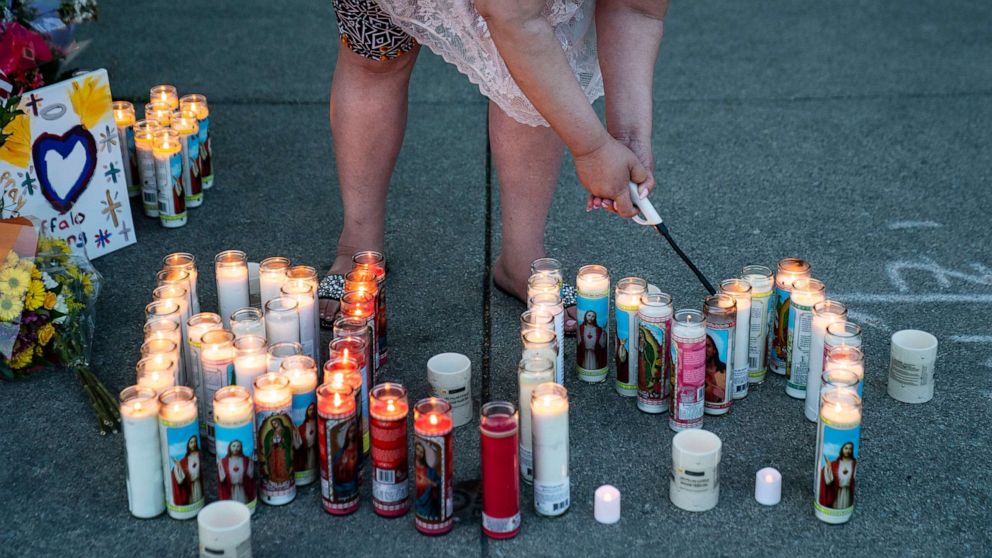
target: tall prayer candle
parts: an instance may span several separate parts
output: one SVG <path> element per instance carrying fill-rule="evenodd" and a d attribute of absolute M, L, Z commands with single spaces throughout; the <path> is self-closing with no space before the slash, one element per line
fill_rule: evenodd
<path fill-rule="evenodd" d="M 162 103 L 152 102 L 144 104 L 144 115 L 146 119 L 155 121 L 158 124 L 163 128 L 167 128 L 170 126 L 174 108 Z"/>
<path fill-rule="evenodd" d="M 370 394 L 370 416 L 373 508 L 376 514 L 385 517 L 396 517 L 406 514 L 410 506 L 408 477 L 407 426 L 408 408 L 407 389 L 396 383 L 383 383 L 372 387 Z"/>
<path fill-rule="evenodd" d="M 132 128 L 136 121 L 135 110 L 133 104 L 127 101 L 113 101 L 112 107 L 124 169 L 124 174 L 127 186 L 129 197 L 136 197 L 141 191 L 141 186 L 138 175 L 134 141 L 134 133 Z"/>
<path fill-rule="evenodd" d="M 771 314 L 774 310 L 772 306 L 772 295 L 774 291 L 774 280 L 772 272 L 769 268 L 759 265 L 748 265 L 743 268 L 741 278 L 749 283 L 752 287 L 748 342 L 748 375 L 750 384 L 759 384 L 764 381 L 767 370 L 768 337 Z"/>
<path fill-rule="evenodd" d="M 518 383 L 520 416 L 519 421 L 520 428 L 519 445 L 519 462 L 520 474 L 526 482 L 533 483 L 533 451 L 531 401 L 533 392 L 536 387 L 542 384 L 555 381 L 555 370 L 553 361 L 546 357 L 538 357 L 522 358 L 518 365 Z"/>
<path fill-rule="evenodd" d="M 364 462 L 370 451 L 371 444 L 369 414 L 369 399 L 367 395 L 369 387 L 368 378 L 361 375 L 360 367 L 356 358 L 343 356 L 337 356 L 330 359 L 324 363 L 323 367 L 325 382 L 345 382 L 352 386 L 355 390 L 358 420 L 360 427 L 361 448 L 360 465 L 364 465 Z"/>
<path fill-rule="evenodd" d="M 824 372 L 828 371 L 845 370 L 857 377 L 857 393 L 859 397 L 863 397 L 864 381 L 864 354 L 859 348 L 848 346 L 839 346 L 830 350 L 826 358 L 827 360 L 824 366 Z"/>
<path fill-rule="evenodd" d="M 196 113 L 198 120 L 198 131 L 199 157 L 203 189 L 210 189 L 213 185 L 212 149 L 210 127 L 209 110 L 206 97 L 199 94 L 191 94 L 181 97 L 179 105 L 181 110 L 190 110 Z"/>
<path fill-rule="evenodd" d="M 249 393 L 253 393 L 255 378 L 269 371 L 268 366 L 268 346 L 264 336 L 256 335 L 244 335 L 234 339 L 233 343 L 235 354 L 234 358 L 235 378 L 236 385 L 244 387 Z"/>
<path fill-rule="evenodd" d="M 311 287 L 313 299 L 314 309 L 319 308 L 319 297 L 318 293 L 319 287 L 319 282 L 316 269 L 310 266 L 296 265 L 288 268 L 286 272 L 287 281 L 292 281 L 298 284 L 303 281 Z M 314 338 L 318 344 L 321 337 L 321 326 L 319 318 L 314 321 L 313 327 L 314 329 Z"/>
<path fill-rule="evenodd" d="M 370 330 L 369 339 L 372 345 L 370 349 L 371 361 L 370 370 L 374 379 L 378 362 L 378 350 L 376 344 L 378 338 L 376 329 L 375 304 L 375 296 L 365 291 L 346 292 L 341 299 L 340 310 L 343 316 L 364 320 Z"/>
<path fill-rule="evenodd" d="M 290 265 L 290 259 L 283 257 L 270 257 L 261 261 L 259 267 L 260 293 L 261 306 L 264 308 L 268 301 L 281 295 L 281 289 L 287 278 L 287 271 Z"/>
<path fill-rule="evenodd" d="M 386 287 L 387 269 L 385 257 L 381 252 L 373 251 L 357 252 L 353 257 L 353 263 L 354 269 L 369 269 L 375 273 L 377 289 L 375 336 L 374 346 L 376 350 L 377 360 L 373 369 L 378 370 L 388 362 L 388 355 L 387 331 L 388 327 L 386 293 Z"/>
<path fill-rule="evenodd" d="M 297 310 L 298 302 L 294 297 L 286 296 L 281 296 L 268 301 L 265 308 L 265 320 L 266 336 L 270 344 L 289 342 L 301 343 L 300 334 L 300 318 Z M 308 354 L 305 347 L 303 347 L 304 354 Z"/>
<path fill-rule="evenodd" d="M 722 281 L 720 287 L 720 292 L 729 295 L 734 298 L 736 306 L 736 323 L 735 330 L 732 378 L 733 378 L 733 399 L 742 399 L 747 396 L 749 384 L 749 365 L 748 361 L 749 349 L 750 317 L 752 302 L 752 287 L 746 280 L 733 278 Z"/>
<path fill-rule="evenodd" d="M 158 212 L 161 225 L 167 228 L 174 228 L 184 226 L 187 222 L 187 215 L 182 170 L 182 147 L 177 133 L 171 129 L 163 128 L 154 134 L 152 148 L 155 161 L 155 169 L 158 192 Z"/>
<path fill-rule="evenodd" d="M 526 359 L 535 357 L 546 358 L 554 362 L 557 360 L 558 348 L 555 332 L 545 329 L 531 329 L 522 332 L 522 341 L 523 343 L 522 358 Z M 558 381 L 557 366 L 554 381 Z"/>
<path fill-rule="evenodd" d="M 145 341 L 156 340 L 167 340 L 175 343 L 177 347 L 182 343 L 182 334 L 179 325 L 169 319 L 161 318 L 153 318 L 145 323 L 143 329 Z"/>
<path fill-rule="evenodd" d="M 637 373 L 638 382 L 637 407 L 643 412 L 657 414 L 667 411 L 672 387 L 671 377 L 672 369 L 671 335 L 672 317 L 674 312 L 671 295 L 664 293 L 646 293 L 641 296 L 641 301 L 638 312 L 638 334 L 635 357 L 638 364 Z"/>
<path fill-rule="evenodd" d="M 539 275 L 552 278 L 557 281 L 559 292 L 563 284 L 563 280 L 562 265 L 557 259 L 544 257 L 534 260 L 531 265 L 531 277 Z"/>
<path fill-rule="evenodd" d="M 187 207 L 199 207 L 203 204 L 202 178 L 199 173 L 198 162 L 198 123 L 195 113 L 187 111 L 171 118 L 171 127 L 178 135 L 181 148 L 182 181 L 185 199 Z"/>
<path fill-rule="evenodd" d="M 205 494 L 203 476 L 203 469 L 206 464 L 206 457 L 201 451 L 201 442 L 197 417 L 197 406 L 196 397 L 192 389 L 184 386 L 178 386 L 168 389 L 159 395 L 159 410 L 158 417 L 162 467 L 167 510 L 170 517 L 177 519 L 190 519 L 196 516 L 205 503 Z"/>
<path fill-rule="evenodd" d="M 263 502 L 270 505 L 282 505 L 291 502 L 296 497 L 296 487 L 294 475 L 294 434 L 292 417 L 292 393 L 288 378 L 275 373 L 267 373 L 256 378 L 254 393 L 258 455 L 258 463 L 260 467 L 260 495 Z"/>
<path fill-rule="evenodd" d="M 176 361 L 179 365 L 177 384 L 188 385 L 193 368 L 191 351 L 186 340 L 186 323 L 191 316 L 188 286 L 188 273 L 183 271 L 162 271 L 158 274 L 160 286 L 153 290 L 152 296 L 154 300 L 173 302 L 179 306 L 180 329 L 183 340 L 178 346 L 180 358 Z"/>
<path fill-rule="evenodd" d="M 810 278 L 803 278 L 795 281 L 792 286 L 789 323 L 788 356 L 786 370 L 786 393 L 791 397 L 803 400 L 806 396 L 806 386 L 810 368 L 810 354 L 813 332 L 813 306 L 826 299 L 826 287 L 821 281 Z"/>
<path fill-rule="evenodd" d="M 567 391 L 563 385 L 555 383 L 544 383 L 533 389 L 531 402 L 532 438 L 534 457 L 534 501 L 536 512 L 544 516 L 557 516 L 565 513 L 570 505 L 568 401 Z"/>
<path fill-rule="evenodd" d="M 483 533 L 491 538 L 500 539 L 512 538 L 519 532 L 521 520 L 520 509 L 520 494 L 518 474 L 519 463 L 518 452 L 519 437 L 518 418 L 515 406 L 511 402 L 495 401 L 482 405 L 480 422 L 482 491 L 483 497 L 482 524 Z"/>
<path fill-rule="evenodd" d="M 181 327 L 181 309 L 178 303 L 173 300 L 153 300 L 153 302 L 147 304 L 145 308 L 146 322 L 159 319 L 166 319 L 172 321 Z"/>
<path fill-rule="evenodd" d="M 706 380 L 706 327 L 701 313 L 695 310 L 683 309 L 675 313 L 672 328 L 671 356 L 672 360 L 672 372 L 671 376 L 672 394 L 670 401 L 669 426 L 674 431 L 702 428 L 704 404 L 704 391 Z"/>
<path fill-rule="evenodd" d="M 161 361 L 169 361 L 177 364 L 176 369 L 176 374 L 172 385 L 182 385 L 180 368 L 181 360 L 180 350 L 178 345 L 174 341 L 166 339 L 151 339 L 143 342 L 139 350 L 140 358 L 156 357 Z"/>
<path fill-rule="evenodd" d="M 580 380 L 592 383 L 605 381 L 608 370 L 609 310 L 610 279 L 607 269 L 600 265 L 586 265 L 579 269 L 576 280 L 577 332 L 577 347 L 576 354 L 577 370 Z"/>
<path fill-rule="evenodd" d="M 269 345 L 267 359 L 269 372 L 278 372 L 281 366 L 282 360 L 291 356 L 303 354 L 302 346 L 297 342 L 282 342 L 278 343 L 273 343 Z"/>
<path fill-rule="evenodd" d="M 170 357 L 162 355 L 155 355 L 143 358 L 136 363 L 136 384 L 141 387 L 151 389 L 160 394 L 166 390 L 175 386 L 176 368 L 176 362 Z"/>
<path fill-rule="evenodd" d="M 855 389 L 826 385 L 821 386 L 820 420 L 817 433 L 814 487 L 814 508 L 816 517 L 825 523 L 840 524 L 849 521 L 855 509 L 855 490 L 859 460 L 860 432 L 862 413 L 862 403 Z"/>
<path fill-rule="evenodd" d="M 234 334 L 236 339 L 246 336 L 253 335 L 260 336 L 264 338 L 266 335 L 264 315 L 261 309 L 252 307 L 248 307 L 237 310 L 229 317 L 230 325 L 230 331 Z"/>
<path fill-rule="evenodd" d="M 530 301 L 535 295 L 542 294 L 552 294 L 560 296 L 560 280 L 549 275 L 539 273 L 530 276 L 528 280 L 528 288 L 527 293 L 528 307 L 530 307 Z"/>
<path fill-rule="evenodd" d="M 545 329 L 556 334 L 556 340 L 557 336 L 556 328 L 554 323 L 555 317 L 553 313 L 545 308 L 529 308 L 520 314 L 521 336 L 528 330 L 533 329 Z"/>
<path fill-rule="evenodd" d="M 154 141 L 154 136 L 161 128 L 157 121 L 150 119 L 138 120 L 133 126 L 135 149 L 135 155 L 138 165 L 138 171 L 141 187 L 142 204 L 145 216 L 158 219 L 158 191 L 155 167 L 155 159 L 152 146 Z"/>
<path fill-rule="evenodd" d="M 176 87 L 168 84 L 162 84 L 151 87 L 149 95 L 150 102 L 160 104 L 166 106 L 172 111 L 179 107 L 179 100 Z"/>
<path fill-rule="evenodd" d="M 232 385 L 220 389 L 215 393 L 213 401 L 213 417 L 216 430 L 215 447 L 218 476 L 218 500 L 234 500 L 245 504 L 253 514 L 257 502 L 256 493 L 256 480 L 257 474 L 254 432 L 254 408 L 251 393 L 245 388 L 238 385 Z"/>
<path fill-rule="evenodd" d="M 304 349 L 304 353 L 316 361 L 319 357 L 318 343 L 319 337 L 315 337 L 315 328 L 318 323 L 318 317 L 317 306 L 315 302 L 312 287 L 303 280 L 287 280 L 281 290 L 282 296 L 289 297 L 296 301 L 296 307 L 299 323 L 299 340 Z"/>
<path fill-rule="evenodd" d="M 355 400 L 352 388 L 348 385 L 326 383 L 317 388 L 318 414 L 318 434 L 320 449 L 321 499 L 324 511 L 334 515 L 344 515 L 352 513 L 359 508 L 359 458 L 360 454 Z"/>
<path fill-rule="evenodd" d="M 844 304 L 833 300 L 825 300 L 817 303 L 813 306 L 812 331 L 810 346 L 810 359 L 806 390 L 806 398 L 804 408 L 806 418 L 812 422 L 817 422 L 819 414 L 819 393 L 821 377 L 826 359 L 820 356 L 825 355 L 824 346 L 827 327 L 833 323 L 846 321 L 847 315 L 847 309 Z"/>
<path fill-rule="evenodd" d="M 638 313 L 641 303 L 641 296 L 647 292 L 647 282 L 643 279 L 635 277 L 627 277 L 618 281 L 615 290 L 615 308 L 616 330 L 614 339 L 616 370 L 616 378 L 615 387 L 620 396 L 631 397 L 636 397 L 638 390 L 638 368 L 637 349 L 639 345 L 638 320 Z"/>
<path fill-rule="evenodd" d="M 224 320 L 225 328 L 230 326 L 229 320 L 232 313 L 238 309 L 250 306 L 249 295 L 249 278 L 246 254 L 239 250 L 228 250 L 218 253 L 215 257 L 215 272 L 218 297 L 219 313 Z M 275 342 L 271 338 L 269 342 Z"/>
<path fill-rule="evenodd" d="M 824 338 L 824 348 L 823 358 L 825 364 L 827 355 L 833 348 L 840 346 L 849 346 L 858 348 L 862 348 L 862 329 L 858 324 L 850 321 L 842 321 L 828 324 Z"/>
<path fill-rule="evenodd" d="M 545 293 L 541 294 L 536 294 L 529 299 L 529 306 L 532 311 L 545 311 L 553 316 L 552 322 L 558 347 L 558 354 L 555 362 L 556 366 L 556 380 L 559 384 L 564 382 L 565 364 L 564 356 L 565 334 L 564 328 L 565 312 L 560 296 L 554 293 Z"/>
<path fill-rule="evenodd" d="M 198 294 L 198 272 L 195 258 L 192 254 L 184 252 L 178 252 L 167 255 L 163 259 L 163 270 L 180 270 L 189 273 L 189 284 L 191 303 L 191 314 L 198 314 L 201 312 Z"/>
<path fill-rule="evenodd" d="M 334 338 L 329 344 L 329 360 L 333 360 L 341 358 L 350 358 L 355 360 L 357 364 L 362 377 L 366 379 L 370 377 L 368 368 L 367 353 L 367 338 L 350 335 L 343 336 Z"/>
<path fill-rule="evenodd" d="M 809 263 L 799 258 L 785 258 L 779 261 L 775 278 L 775 291 L 772 301 L 771 330 L 768 343 L 768 366 L 771 371 L 780 375 L 787 375 L 788 343 L 790 308 L 790 301 L 792 286 L 797 279 L 810 277 L 811 267 Z"/>
<path fill-rule="evenodd" d="M 453 528 L 453 423 L 450 404 L 446 400 L 430 397 L 418 401 L 414 408 L 414 435 L 415 497 L 415 525 L 418 531 L 427 535 L 443 535 Z"/>
<path fill-rule="evenodd" d="M 152 389 L 136 385 L 124 389 L 120 394 L 120 412 L 126 452 L 126 482 L 129 510 L 135 517 L 142 518 L 156 517 L 165 511 L 165 498 L 159 436 L 158 417 L 159 406 L 157 393 Z"/>
<path fill-rule="evenodd" d="M 187 334 L 194 367 L 191 384 L 197 397 L 199 412 L 201 437 L 206 436 L 207 412 L 206 385 L 202 367 L 200 361 L 202 346 L 202 336 L 209 331 L 224 329 L 220 315 L 208 312 L 202 312 L 191 317 L 187 322 Z"/>
<path fill-rule="evenodd" d="M 308 485 L 316 481 L 318 477 L 317 410 L 316 391 L 317 385 L 317 367 L 313 359 L 305 355 L 296 355 L 287 358 L 282 361 L 279 373 L 289 379 L 292 393 L 292 413 L 293 425 L 299 437 L 299 444 L 294 450 L 294 469 L 295 479 L 298 486 Z"/>
<path fill-rule="evenodd" d="M 737 314 L 736 303 L 732 295 L 718 294 L 706 297 L 704 301 L 704 313 L 706 325 L 705 374 L 705 402 L 704 413 L 712 415 L 721 415 L 727 413 L 732 405 L 734 382 L 733 374 L 734 360 L 734 346 Z"/>
<path fill-rule="evenodd" d="M 225 386 L 237 384 L 235 365 L 234 335 L 230 332 L 225 330 L 211 330 L 201 336 L 200 362 L 204 380 L 204 394 L 208 398 L 207 409 L 207 438 L 211 448 L 214 437 L 213 411 L 212 406 L 216 391 Z"/>

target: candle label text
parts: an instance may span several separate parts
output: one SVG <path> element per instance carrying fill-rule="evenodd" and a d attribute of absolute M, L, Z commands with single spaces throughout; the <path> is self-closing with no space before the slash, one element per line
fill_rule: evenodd
<path fill-rule="evenodd" d="M 256 505 L 256 479 L 254 425 L 253 419 L 238 424 L 216 421 L 216 434 L 215 449 L 218 471 L 218 500 L 235 500 L 247 505 L 252 510 Z"/>
<path fill-rule="evenodd" d="M 735 332 L 735 320 L 727 323 L 717 324 L 707 322 L 706 328 L 705 351 L 705 409 L 727 409 L 732 405 L 734 380 L 733 375 L 733 363 Z"/>
<path fill-rule="evenodd" d="M 295 498 L 296 492 L 294 469 L 294 447 L 298 436 L 290 416 L 291 408 L 288 406 L 283 408 L 267 409 L 256 409 L 258 462 L 260 471 L 261 498 L 263 502 L 277 505 L 289 502 Z"/>
<path fill-rule="evenodd" d="M 673 468 L 671 479 L 671 490 L 698 494 L 711 492 L 719 489 L 719 476 L 718 467 L 714 467 L 701 470 L 689 470 L 679 467 Z"/>
<path fill-rule="evenodd" d="M 638 334 L 638 306 L 622 306 L 618 303 L 615 309 L 616 325 L 615 346 L 616 380 L 616 390 L 623 396 L 636 396 L 638 392 L 638 364 L 636 347 L 639 347 Z M 635 347 L 634 358 L 631 358 L 630 350 Z"/>
<path fill-rule="evenodd" d="M 202 357 L 202 350 L 197 349 L 201 354 L 200 363 L 204 405 L 204 411 L 207 437 L 209 442 L 214 441 L 215 431 L 213 405 L 214 396 L 217 390 L 229 385 L 235 385 L 235 367 L 232 361 L 213 361 Z"/>
<path fill-rule="evenodd" d="M 415 525 L 419 531 L 430 534 L 440 534 L 449 531 L 453 527 L 452 458 L 452 433 L 450 429 L 446 434 L 438 436 L 424 435 L 418 432 L 414 438 L 415 472 Z"/>
<path fill-rule="evenodd" d="M 198 423 L 195 418 L 185 423 L 175 423 L 159 418 L 160 438 L 164 444 L 162 449 L 164 473 L 170 478 L 165 482 L 167 510 L 175 517 L 193 517 L 205 504 L 205 495 L 203 477 L 203 467 L 205 463 L 205 454 L 201 450 L 201 442 Z"/>
<path fill-rule="evenodd" d="M 570 507 L 570 478 L 566 476 L 563 480 L 554 482 L 546 482 L 534 479 L 534 500 L 537 513 L 547 516 L 556 516 L 565 513 Z"/>
<path fill-rule="evenodd" d="M 812 323 L 813 319 L 812 306 L 806 306 L 792 302 L 790 311 L 787 352 L 788 356 L 786 368 L 787 388 L 799 392 L 805 393 L 810 365 L 810 351 L 812 340 Z"/>
<path fill-rule="evenodd" d="M 158 217 L 158 191 L 155 168 L 155 159 L 150 146 L 137 150 L 136 156 L 139 167 L 139 175 L 141 183 L 141 189 L 142 201 L 145 215 L 149 217 Z"/>
<path fill-rule="evenodd" d="M 748 369 L 749 383 L 755 384 L 763 382 L 767 370 L 766 365 L 767 338 L 769 325 L 769 319 L 771 315 L 771 291 L 763 293 L 753 293 L 749 329 L 748 360 Z"/>
<path fill-rule="evenodd" d="M 292 417 L 295 430 L 294 440 L 299 443 L 294 448 L 294 472 L 295 480 L 298 485 L 304 485 L 314 482 L 318 475 L 318 445 L 316 392 L 311 390 L 303 393 L 294 393 L 292 400 Z"/>
<path fill-rule="evenodd" d="M 373 483 L 372 487 L 373 505 L 376 512 L 385 515 L 399 515 L 406 512 L 409 506 L 408 473 L 407 440 L 407 424 L 405 415 L 401 420 L 383 420 L 372 417 L 370 422 L 372 443 L 371 454 L 373 469 Z"/>
<path fill-rule="evenodd" d="M 580 292 L 576 295 L 578 319 L 576 361 L 579 378 L 585 381 L 595 383 L 605 380 L 608 370 L 609 306 L 609 297 L 606 292 L 596 295 L 592 295 Z"/>
<path fill-rule="evenodd" d="M 816 476 L 814 480 L 814 488 L 815 494 L 814 505 L 817 517 L 832 524 L 846 522 L 854 511 L 856 479 L 858 466 L 860 442 L 860 425 L 833 425 L 821 415 L 817 436 Z"/>
<path fill-rule="evenodd" d="M 359 506 L 359 486 L 360 428 L 354 413 L 342 418 L 336 418 L 321 414 L 319 424 L 320 448 L 321 492 L 323 508 L 329 513 L 339 515 L 353 512 Z"/>
<path fill-rule="evenodd" d="M 706 342 L 703 338 L 683 339 L 673 332 L 671 344 L 672 372 L 671 376 L 672 392 L 670 407 L 670 426 L 675 429 L 697 428 L 701 426 L 703 418 L 706 353 Z"/>
<path fill-rule="evenodd" d="M 638 368 L 638 406 L 644 410 L 662 412 L 667 409 L 672 386 L 670 376 L 672 368 L 671 341 L 671 315 L 661 318 L 640 315 L 637 358 Z"/>

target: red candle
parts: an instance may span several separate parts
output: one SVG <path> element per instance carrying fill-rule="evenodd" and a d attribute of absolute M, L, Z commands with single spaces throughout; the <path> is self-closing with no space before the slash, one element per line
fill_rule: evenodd
<path fill-rule="evenodd" d="M 375 274 L 378 291 L 377 300 L 376 329 L 377 339 L 375 345 L 377 349 L 378 369 L 385 365 L 387 361 L 387 326 L 386 293 L 385 285 L 386 281 L 386 262 L 382 253 L 374 251 L 357 252 L 353 257 L 353 270 L 366 269 Z"/>
<path fill-rule="evenodd" d="M 349 336 L 337 337 L 329 343 L 329 355 L 330 361 L 337 359 L 349 359 L 354 360 L 357 364 L 363 380 L 367 385 L 371 385 L 368 367 L 368 350 L 367 337 Z"/>
<path fill-rule="evenodd" d="M 452 431 L 453 423 L 450 404 L 442 399 L 431 397 L 419 401 L 414 408 L 414 418 L 415 436 L 414 440 L 415 472 L 415 526 L 421 533 L 429 535 L 440 535 L 448 533 L 453 528 L 453 497 L 452 493 L 453 461 Z"/>
<path fill-rule="evenodd" d="M 497 401 L 488 403 L 482 406 L 480 423 L 481 443 L 481 464 L 483 499 L 483 514 L 482 518 L 483 532 L 488 536 L 495 539 L 505 539 L 514 537 L 519 531 L 521 522 L 519 482 L 518 478 L 519 460 L 518 448 L 519 442 L 517 413 L 513 403 Z"/>
<path fill-rule="evenodd" d="M 370 394 L 370 410 L 371 454 L 373 470 L 372 479 L 373 508 L 378 515 L 386 517 L 396 517 L 404 515 L 409 508 L 407 441 L 407 422 L 408 408 L 407 391 L 402 385 L 394 383 L 385 383 L 374 386 Z"/>
<path fill-rule="evenodd" d="M 378 368 L 377 364 L 376 331 L 375 295 L 364 290 L 346 291 L 340 300 L 340 309 L 342 316 L 357 319 L 364 320 L 369 330 L 369 340 L 370 344 L 369 353 L 371 357 L 369 361 L 373 379 Z"/>
<path fill-rule="evenodd" d="M 368 453 L 368 444 L 364 441 L 368 439 L 368 416 L 367 399 L 361 395 L 365 392 L 363 379 L 356 359 L 345 357 L 336 357 L 326 361 L 323 367 L 325 383 L 349 385 L 354 391 L 358 420 L 360 427 L 360 447 L 362 455 L 360 457 L 360 466 L 363 466 Z"/>
<path fill-rule="evenodd" d="M 318 425 L 321 477 L 321 490 L 322 504 L 325 511 L 334 515 L 347 515 L 357 510 L 359 506 L 359 432 L 353 388 L 343 383 L 326 383 L 317 389 L 318 411 Z"/>

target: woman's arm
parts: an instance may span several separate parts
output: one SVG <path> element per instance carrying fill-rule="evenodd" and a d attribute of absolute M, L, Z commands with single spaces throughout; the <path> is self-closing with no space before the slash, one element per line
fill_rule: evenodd
<path fill-rule="evenodd" d="M 597 0 L 596 9 L 597 42 L 600 63 L 604 81 L 607 128 L 611 136 L 630 148 L 651 173 L 653 160 L 651 145 L 653 109 L 652 105 L 653 73 L 663 33 L 663 22 L 668 6 L 668 0 Z M 654 186 L 653 176 L 641 188 L 642 194 Z"/>
<path fill-rule="evenodd" d="M 617 212 L 626 218 L 635 214 L 626 185 L 631 180 L 640 183 L 647 179 L 647 173 L 634 153 L 612 138 L 600 122 L 576 80 L 550 24 L 541 14 L 546 0 L 475 0 L 475 7 L 486 20 L 494 42 L 515 81 L 530 101 L 567 145 L 576 160 L 576 170 L 580 180 L 593 196 L 616 201 Z"/>

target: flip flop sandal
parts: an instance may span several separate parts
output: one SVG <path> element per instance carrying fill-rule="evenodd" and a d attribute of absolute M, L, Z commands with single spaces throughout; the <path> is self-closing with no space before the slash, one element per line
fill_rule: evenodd
<path fill-rule="evenodd" d="M 344 287 L 345 279 L 344 275 L 338 274 L 327 274 L 320 282 L 318 288 L 318 299 L 323 300 L 331 300 L 340 301 L 344 294 Z M 322 329 L 331 329 L 333 326 L 334 319 L 325 319 L 322 316 L 320 320 Z"/>
<path fill-rule="evenodd" d="M 563 306 L 566 310 L 570 307 L 574 307 L 576 304 L 576 290 L 574 286 L 567 284 L 563 284 L 560 291 L 560 296 Z M 576 336 L 576 330 L 574 329 L 570 331 L 566 329 L 565 334 L 567 336 Z M 571 319 L 566 316 L 566 320 Z M 577 327 L 577 320 L 575 326 Z"/>

